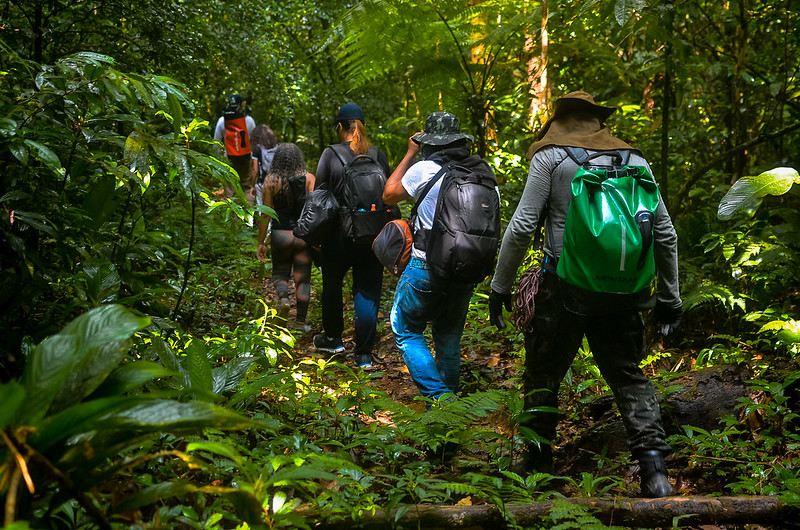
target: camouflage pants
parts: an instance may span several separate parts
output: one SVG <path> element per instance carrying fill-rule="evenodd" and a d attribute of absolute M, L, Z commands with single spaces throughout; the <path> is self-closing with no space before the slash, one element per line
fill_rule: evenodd
<path fill-rule="evenodd" d="M 660 409 L 654 393 L 654 387 L 638 366 L 645 352 L 644 325 L 640 312 L 630 312 L 591 317 L 579 316 L 564 309 L 559 292 L 559 279 L 553 272 L 543 272 L 540 286 L 535 298 L 535 313 L 532 333 L 525 333 L 526 360 L 524 377 L 525 407 L 558 407 L 558 388 L 574 359 L 585 335 L 599 369 L 613 393 L 628 435 L 628 446 L 632 451 L 652 449 L 670 453 L 661 423 Z M 556 413 L 539 413 L 523 424 L 547 440 L 554 440 L 558 418 Z"/>

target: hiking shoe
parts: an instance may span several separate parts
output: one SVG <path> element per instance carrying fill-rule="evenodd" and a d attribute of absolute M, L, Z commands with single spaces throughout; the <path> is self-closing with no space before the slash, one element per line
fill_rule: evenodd
<path fill-rule="evenodd" d="M 341 338 L 332 338 L 325 335 L 315 335 L 313 338 L 313 344 L 316 350 L 333 354 L 345 352 L 345 348 L 342 342 Z"/>
<path fill-rule="evenodd" d="M 355 354 L 355 363 L 357 367 L 364 369 L 370 368 L 373 366 L 372 361 L 372 355 L 369 353 L 365 354 Z"/>
<path fill-rule="evenodd" d="M 287 298 L 281 298 L 279 306 L 277 312 L 278 316 L 284 319 L 288 318 L 290 307 L 290 300 Z"/>

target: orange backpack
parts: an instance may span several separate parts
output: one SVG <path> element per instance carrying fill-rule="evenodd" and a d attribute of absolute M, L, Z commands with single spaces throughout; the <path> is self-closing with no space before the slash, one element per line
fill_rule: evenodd
<path fill-rule="evenodd" d="M 249 137 L 246 125 L 246 117 L 239 111 L 230 112 L 226 110 L 223 114 L 225 127 L 225 135 L 224 142 L 227 156 L 250 156 L 251 152 Z"/>

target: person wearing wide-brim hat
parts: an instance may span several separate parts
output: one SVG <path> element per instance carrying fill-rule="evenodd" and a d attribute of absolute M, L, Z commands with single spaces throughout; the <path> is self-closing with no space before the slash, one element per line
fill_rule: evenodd
<path fill-rule="evenodd" d="M 572 198 L 571 185 L 579 166 L 568 154 L 566 147 L 582 148 L 593 154 L 610 150 L 627 151 L 629 165 L 650 167 L 642 154 L 627 143 L 611 135 L 605 123 L 616 107 L 597 104 L 589 93 L 576 90 L 555 101 L 554 110 L 528 151 L 530 170 L 521 199 L 504 233 L 489 299 L 490 322 L 498 328 L 504 328 L 503 309 L 511 310 L 511 293 L 518 269 L 544 216 L 544 266 L 538 278 L 538 289 L 528 310 L 533 310 L 532 320 L 524 329 L 526 358 L 523 380 L 526 410 L 558 409 L 558 388 L 586 336 L 594 359 L 614 394 L 628 435 L 628 446 L 640 464 L 642 497 L 665 497 L 673 492 L 667 473 L 665 458 L 669 451 L 653 386 L 639 367 L 644 351 L 644 326 L 639 308 L 583 314 L 566 310 L 556 264 L 562 252 L 567 211 Z M 658 202 L 653 229 L 653 244 L 658 280 L 654 313 L 666 334 L 679 326 L 682 305 L 679 293 L 676 232 L 662 200 Z M 524 461 L 526 471 L 554 472 L 552 441 L 556 438 L 557 413 L 539 412 L 523 424 L 541 438 L 528 443 Z M 611 157 L 603 154 L 592 163 L 611 164 Z"/>
<path fill-rule="evenodd" d="M 401 351 L 411 376 L 423 396 L 433 401 L 457 394 L 460 380 L 460 342 L 474 285 L 459 283 L 434 275 L 428 266 L 424 244 L 426 233 L 431 230 L 442 178 L 438 179 L 421 201 L 418 200 L 426 186 L 445 164 L 455 161 L 464 167 L 491 171 L 480 157 L 470 154 L 469 145 L 474 136 L 461 132 L 458 118 L 453 113 L 438 111 L 427 116 L 424 130 L 410 137 L 406 154 L 387 182 L 383 198 L 385 204 L 393 204 L 412 198 L 418 202 L 411 259 L 398 282 L 390 318 L 397 345 Z M 433 340 L 433 354 L 423 333 L 430 323 Z M 416 162 L 419 154 L 422 159 Z"/>

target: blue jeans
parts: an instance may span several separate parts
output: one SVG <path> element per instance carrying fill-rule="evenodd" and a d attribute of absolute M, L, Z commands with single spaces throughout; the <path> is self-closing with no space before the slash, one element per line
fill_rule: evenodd
<path fill-rule="evenodd" d="M 410 374 L 423 396 L 430 398 L 438 398 L 446 393 L 457 393 L 460 375 L 460 342 L 474 285 L 453 283 L 433 276 L 425 261 L 413 257 L 398 282 L 391 314 L 391 323 L 397 344 L 402 353 Z M 423 334 L 430 321 L 434 350 L 433 355 Z"/>

